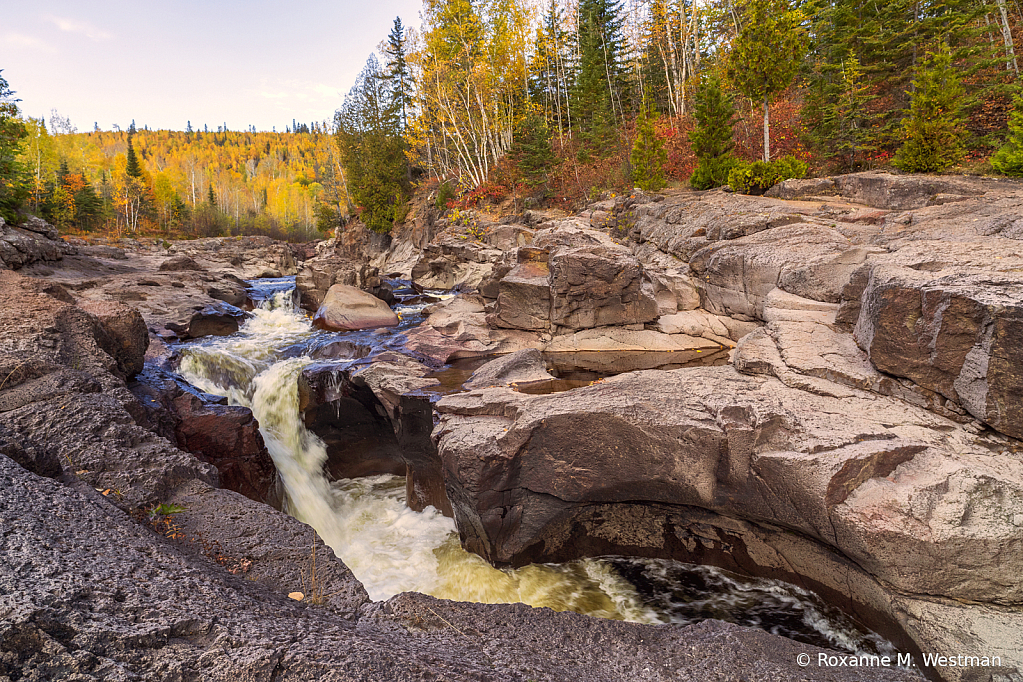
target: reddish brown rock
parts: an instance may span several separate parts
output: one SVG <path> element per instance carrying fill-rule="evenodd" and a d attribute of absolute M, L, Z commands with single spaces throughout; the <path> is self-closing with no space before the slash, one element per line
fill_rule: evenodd
<path fill-rule="evenodd" d="M 119 372 L 124 379 L 130 378 L 142 371 L 146 354 L 149 344 L 149 337 L 145 322 L 138 311 L 124 304 L 106 301 L 84 301 L 79 305 L 84 310 L 96 316 L 105 335 L 100 341 L 102 347 L 116 360 Z"/>
<path fill-rule="evenodd" d="M 313 320 L 314 325 L 322 329 L 337 331 L 345 331 L 397 326 L 399 322 L 397 315 L 381 300 L 375 296 L 359 289 L 342 284 L 334 284 L 328 291 Z"/>
<path fill-rule="evenodd" d="M 1013 273 L 977 273 L 944 271 L 934 274 L 892 266 L 874 267 L 862 296 L 862 304 L 854 336 L 877 368 L 892 375 L 904 377 L 957 402 L 978 419 L 1009 435 L 1023 437 L 1023 311 L 1023 278 Z"/>

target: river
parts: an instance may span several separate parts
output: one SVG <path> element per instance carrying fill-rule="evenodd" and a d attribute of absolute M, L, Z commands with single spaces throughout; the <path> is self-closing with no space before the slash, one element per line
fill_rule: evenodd
<path fill-rule="evenodd" d="M 516 569 L 497 569 L 461 548 L 453 521 L 431 507 L 416 513 L 404 505 L 405 479 L 387 475 L 353 479 L 329 480 L 323 469 L 328 455 L 324 443 L 305 427 L 299 415 L 298 376 L 311 361 L 310 350 L 341 338 L 377 349 L 401 349 L 404 331 L 420 323 L 425 302 L 400 302 L 394 307 L 402 322 L 396 329 L 331 334 L 314 329 L 308 316 L 295 306 L 293 279 L 253 281 L 252 295 L 259 302 L 251 317 L 235 335 L 205 339 L 181 346 L 180 374 L 205 392 L 227 396 L 229 403 L 251 407 L 286 490 L 285 511 L 311 526 L 360 579 L 373 600 L 383 600 L 404 591 L 415 591 L 446 599 L 487 603 L 524 603 L 535 606 L 644 623 L 692 623 L 714 618 L 760 628 L 807 643 L 854 653 L 893 653 L 895 648 L 877 635 L 864 630 L 811 593 L 784 582 L 740 577 L 712 567 L 694 566 L 673 561 L 617 557 L 585 559 L 562 564 L 535 564 Z"/>

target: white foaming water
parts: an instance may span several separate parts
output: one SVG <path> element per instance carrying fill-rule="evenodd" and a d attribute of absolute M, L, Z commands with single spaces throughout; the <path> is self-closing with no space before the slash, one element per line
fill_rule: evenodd
<path fill-rule="evenodd" d="M 284 350 L 310 338 L 315 333 L 307 317 L 295 310 L 292 291 L 282 291 L 262 302 L 237 334 L 193 344 L 183 351 L 180 371 L 193 385 L 252 409 L 284 485 L 287 512 L 311 526 L 358 577 L 373 600 L 382 600 L 403 591 L 416 591 L 447 599 L 487 603 L 522 603 L 602 617 L 649 623 L 690 623 L 712 616 L 754 626 L 762 615 L 783 612 L 804 623 L 801 632 L 816 632 L 834 647 L 858 653 L 891 652 L 895 649 L 876 634 L 863 634 L 841 617 L 829 616 L 814 595 L 777 581 L 740 578 L 711 567 L 686 566 L 675 562 L 640 559 L 624 560 L 643 567 L 644 578 L 661 585 L 647 602 L 611 562 L 620 560 L 582 560 L 559 565 L 531 565 L 515 570 L 499 570 L 461 548 L 453 522 L 431 507 L 416 513 L 404 505 L 405 481 L 392 475 L 328 482 L 323 469 L 328 456 L 325 444 L 305 427 L 299 415 L 298 379 L 302 369 L 312 361 L 309 357 L 281 359 Z M 677 586 L 692 582 L 692 576 L 701 576 L 708 586 L 687 596 L 671 596 Z M 403 314 L 415 314 L 426 304 L 404 307 Z"/>
<path fill-rule="evenodd" d="M 523 603 L 603 617 L 651 623 L 662 622 L 655 612 L 641 603 L 636 590 L 603 561 L 584 560 L 562 565 L 532 565 L 516 570 L 499 570 L 461 548 L 453 522 L 431 507 L 422 512 L 411 511 L 404 503 L 405 485 L 401 477 L 383 476 L 329 482 L 325 476 L 326 444 L 306 429 L 299 416 L 298 377 L 311 358 L 305 357 L 275 361 L 281 350 L 308 337 L 312 330 L 309 320 L 293 310 L 289 292 L 280 292 L 259 307 L 236 335 L 197 344 L 184 351 L 180 371 L 188 381 L 205 391 L 227 396 L 230 402 L 251 408 L 285 487 L 287 512 L 313 527 L 363 583 L 372 599 L 383 600 L 403 591 L 416 591 L 442 598 L 488 603 Z"/>

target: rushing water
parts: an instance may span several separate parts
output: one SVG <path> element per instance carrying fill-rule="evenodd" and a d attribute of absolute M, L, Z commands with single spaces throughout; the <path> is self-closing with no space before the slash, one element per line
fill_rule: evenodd
<path fill-rule="evenodd" d="M 403 331 L 419 323 L 423 304 L 395 306 L 403 322 L 394 329 L 338 334 L 314 330 L 307 316 L 296 310 L 292 279 L 255 281 L 252 295 L 258 306 L 237 334 L 195 342 L 182 348 L 180 370 L 186 379 L 206 392 L 227 396 L 231 403 L 250 407 L 259 422 L 267 446 L 286 488 L 286 511 L 311 526 L 360 579 L 373 599 L 381 600 L 403 591 L 416 591 L 447 599 L 489 603 L 523 603 L 597 616 L 649 623 L 692 623 L 711 617 L 757 627 L 813 644 L 855 652 L 891 652 L 891 645 L 873 634 L 863 633 L 841 614 L 823 604 L 815 595 L 778 581 L 742 578 L 718 569 L 669 561 L 617 557 L 499 570 L 461 548 L 453 522 L 431 507 L 414 513 L 404 504 L 405 480 L 391 475 L 329 481 L 323 470 L 328 455 L 324 443 L 304 427 L 298 411 L 298 377 L 314 349 L 341 338 L 376 348 L 400 348 Z"/>

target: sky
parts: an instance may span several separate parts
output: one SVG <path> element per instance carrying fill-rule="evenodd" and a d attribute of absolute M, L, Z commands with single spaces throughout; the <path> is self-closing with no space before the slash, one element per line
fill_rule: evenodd
<path fill-rule="evenodd" d="M 232 0 L 163 0 L 159 2 L 116 0 L 0 0 L 0 67 L 24 115 L 50 120 L 53 108 L 81 132 L 91 131 L 96 123 L 102 130 L 126 129 L 133 119 L 139 128 L 184 130 L 189 120 L 194 128 L 226 126 L 230 129 L 284 130 L 295 120 L 301 123 L 330 120 L 370 55 L 386 37 L 397 15 L 406 26 L 417 26 L 421 0 L 304 0 L 296 3 Z"/>

